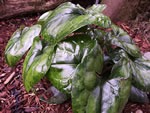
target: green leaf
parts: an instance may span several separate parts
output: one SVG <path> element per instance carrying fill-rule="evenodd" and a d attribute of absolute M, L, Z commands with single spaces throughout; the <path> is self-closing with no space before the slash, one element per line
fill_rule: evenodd
<path fill-rule="evenodd" d="M 58 44 L 55 48 L 55 52 L 53 57 L 53 61 L 50 69 L 48 72 L 47 77 L 56 88 L 62 92 L 70 94 L 72 85 L 72 78 L 76 75 L 76 71 L 79 70 L 79 66 L 84 58 L 84 55 L 89 52 L 90 52 L 91 49 L 94 49 L 97 55 L 95 58 L 97 59 L 98 65 L 100 65 L 99 63 L 101 63 L 103 58 L 102 56 L 102 52 L 95 40 L 91 40 L 91 38 L 87 35 L 84 34 L 80 35 L 75 35 L 59 43 Z M 94 65 L 95 62 L 93 61 L 91 65 Z M 99 66 L 98 68 L 102 68 L 103 67 Z M 93 70 L 89 68 L 88 70 Z M 93 55 L 92 57 L 94 57 Z"/>
<path fill-rule="evenodd" d="M 100 85 L 97 85 L 97 86 L 94 90 L 90 92 L 90 94 L 88 98 L 87 104 L 85 109 L 86 111 L 86 113 L 100 113 L 100 107 L 101 93 L 101 89 Z"/>
<path fill-rule="evenodd" d="M 98 29 L 94 30 L 95 35 L 97 35 L 98 40 L 102 40 L 102 39 L 106 41 L 106 44 L 104 45 L 108 46 L 107 49 L 113 52 L 113 49 L 110 48 L 112 48 L 110 44 L 112 44 L 113 45 L 121 48 L 125 51 L 131 56 L 135 58 L 138 58 L 142 56 L 140 51 L 138 47 L 135 44 L 131 37 L 122 29 L 113 24 L 112 24 L 110 28 L 113 30 L 108 32 L 107 32 L 99 30 Z"/>
<path fill-rule="evenodd" d="M 129 79 L 117 78 L 113 78 L 115 79 L 112 79 L 106 82 L 103 86 L 102 92 L 101 109 L 101 113 L 121 113 L 121 112 L 123 109 L 128 100 L 129 94 L 130 94 L 131 84 L 131 79 L 127 78 Z"/>
<path fill-rule="evenodd" d="M 131 64 L 132 68 L 131 66 L 132 69 L 133 79 L 133 85 L 137 88 L 144 91 L 150 91 L 150 61 L 148 60 L 147 60 L 140 58 L 141 59 L 137 59 L 133 62 Z"/>
<path fill-rule="evenodd" d="M 129 78 L 131 74 L 130 62 L 127 58 L 123 57 L 119 60 L 119 62 L 114 65 L 112 69 L 111 76 L 109 77 L 123 77 L 125 79 Z"/>
<path fill-rule="evenodd" d="M 82 70 L 74 77 L 72 85 L 72 104 L 74 113 L 120 113 L 123 109 L 128 100 L 129 94 L 130 94 L 131 84 L 131 70 L 129 65 L 129 60 L 125 59 L 127 58 L 123 58 L 117 63 L 116 63 L 112 70 L 111 75 L 105 82 L 103 79 L 99 79 L 95 74 L 95 78 L 97 79 L 90 79 L 91 81 L 89 81 L 88 79 L 88 84 L 94 87 L 92 88 L 94 89 L 90 88 L 90 89 L 86 87 L 85 81 L 89 76 L 89 74 L 94 76 L 94 73 L 85 72 Z M 93 82 L 92 82 L 93 80 L 95 81 Z M 81 75 L 79 74 L 82 73 Z"/>
<path fill-rule="evenodd" d="M 134 42 L 128 34 L 123 30 L 115 25 L 112 25 L 111 28 L 112 28 L 112 32 L 111 37 L 110 35 L 108 40 L 110 40 L 112 45 L 114 45 L 120 47 L 126 51 L 126 52 L 132 56 L 137 58 L 142 56 L 141 55 L 139 48 L 135 45 L 135 44 Z"/>
<path fill-rule="evenodd" d="M 118 63 L 122 57 L 123 57 L 129 60 L 130 59 L 128 55 L 124 50 L 120 48 L 115 48 L 117 49 L 111 49 L 113 50 L 108 49 L 110 50 L 109 53 L 110 58 L 114 63 Z"/>
<path fill-rule="evenodd" d="M 96 102 L 96 101 L 93 97 L 95 91 L 98 83 L 99 82 L 97 76 L 96 72 L 101 72 L 102 70 L 103 60 L 102 51 L 101 51 L 98 49 L 99 47 L 96 40 L 96 42 L 92 47 L 89 52 L 85 48 L 84 56 L 81 61 L 81 63 L 76 71 L 76 73 L 73 78 L 72 83 L 72 90 L 71 94 L 72 98 L 72 104 L 74 113 L 84 113 L 86 111 L 88 112 L 87 104 L 88 102 L 89 104 L 91 100 L 92 101 Z M 96 105 L 93 109 L 92 107 L 92 111 L 95 111 L 95 107 L 97 110 L 97 106 Z M 92 99 L 88 101 L 89 95 L 91 98 Z M 88 106 L 92 106 L 90 105 L 88 105 Z"/>
<path fill-rule="evenodd" d="M 64 93 L 70 94 L 72 85 L 71 83 L 73 82 L 71 82 L 73 75 L 72 73 L 76 70 L 75 69 L 76 65 L 72 64 L 52 64 L 50 69 L 47 74 L 47 79 L 59 90 Z"/>
<path fill-rule="evenodd" d="M 54 11 L 48 11 L 46 12 L 40 16 L 40 17 L 37 22 L 37 23 L 43 25 L 41 24 L 45 24 L 44 23 L 52 13 Z"/>
<path fill-rule="evenodd" d="M 28 71 L 31 65 L 35 59 L 35 57 L 36 59 L 38 55 L 42 53 L 41 52 L 43 48 L 43 43 L 40 39 L 40 37 L 36 37 L 34 40 L 33 44 L 30 50 L 26 56 L 25 61 L 24 59 L 23 70 L 23 80 L 25 84 L 26 74 Z"/>
<path fill-rule="evenodd" d="M 87 9 L 86 10 L 87 13 L 92 14 L 97 13 L 101 13 L 106 7 L 106 5 L 104 4 L 94 4 L 94 5 Z"/>
<path fill-rule="evenodd" d="M 123 58 L 119 59 L 121 60 L 113 66 L 110 78 L 109 79 L 111 80 L 107 80 L 102 86 L 102 90 L 101 105 L 101 113 L 121 113 L 126 103 L 127 103 L 130 92 L 131 86 L 131 69 L 129 63 L 130 61 L 123 57 Z"/>
<path fill-rule="evenodd" d="M 145 103 L 149 103 L 149 99 L 146 92 L 144 92 L 138 89 L 133 86 L 132 86 L 130 95 L 129 99 L 130 101 L 144 104 Z"/>
<path fill-rule="evenodd" d="M 49 45 L 44 43 L 40 43 L 42 42 L 38 39 L 36 40 L 35 41 L 33 47 L 32 47 L 27 55 L 27 56 L 24 63 L 23 74 L 24 82 L 24 86 L 26 89 L 28 91 L 43 78 L 45 74 L 46 74 L 50 67 L 51 63 L 54 50 L 54 46 L 53 45 Z"/>
<path fill-rule="evenodd" d="M 104 28 L 106 28 L 110 27 L 111 22 L 109 18 L 105 16 L 101 13 L 93 14 L 89 14 L 84 11 L 86 10 L 82 8 L 77 5 L 71 4 L 70 2 L 68 3 L 63 4 L 54 10 L 51 15 L 47 20 L 44 25 L 42 32 L 42 37 L 44 37 L 44 39 L 50 43 L 54 44 L 59 42 L 60 41 L 65 37 L 69 35 L 71 33 L 79 29 L 80 28 L 90 24 L 95 24 L 100 26 Z"/>
<path fill-rule="evenodd" d="M 120 113 L 123 109 L 128 100 L 129 94 L 130 94 L 131 84 L 131 72 L 130 67 L 127 63 L 123 63 L 128 61 L 126 59 L 122 59 L 117 63 L 116 63 L 114 68 L 112 70 L 110 78 L 104 81 L 101 78 L 100 82 L 95 89 L 94 89 L 89 97 L 90 98 L 87 98 L 88 102 L 87 106 L 85 103 L 86 109 L 86 113 Z M 120 65 L 121 62 L 124 65 Z M 75 113 L 79 113 L 81 112 L 77 112 Z"/>
<path fill-rule="evenodd" d="M 24 28 L 23 32 L 22 29 L 23 29 L 22 27 L 15 32 L 12 36 L 7 45 L 5 51 L 5 56 L 6 62 L 9 64 L 7 65 L 13 66 L 18 62 L 25 53 L 32 45 L 33 41 L 36 36 L 39 36 L 41 29 L 41 25 L 33 25 L 32 27 L 28 27 Z"/>

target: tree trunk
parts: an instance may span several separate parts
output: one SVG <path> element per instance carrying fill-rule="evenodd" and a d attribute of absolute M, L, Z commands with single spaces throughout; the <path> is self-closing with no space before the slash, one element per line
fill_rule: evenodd
<path fill-rule="evenodd" d="M 107 8 L 103 11 L 103 13 L 111 18 L 114 22 L 119 21 L 126 21 L 135 17 L 137 13 L 137 9 L 139 5 L 141 0 L 102 0 L 103 5 L 104 4 L 107 4 Z"/>
<path fill-rule="evenodd" d="M 53 9 L 59 5 L 60 4 L 67 1 L 72 1 L 70 0 L 0 0 L 0 20 L 3 19 L 12 17 L 21 15 L 26 14 L 37 12 L 43 12 L 48 10 Z"/>

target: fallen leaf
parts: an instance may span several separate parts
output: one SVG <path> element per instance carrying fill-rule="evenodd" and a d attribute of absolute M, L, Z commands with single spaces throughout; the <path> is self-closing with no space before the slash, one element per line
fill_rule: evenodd
<path fill-rule="evenodd" d="M 25 112 L 30 113 L 30 112 L 34 112 L 38 110 L 38 108 L 34 107 L 25 107 L 24 110 L 25 108 Z"/>
<path fill-rule="evenodd" d="M 142 47 L 146 49 L 147 47 L 148 49 L 149 45 L 144 43 Z"/>
<path fill-rule="evenodd" d="M 141 42 L 141 40 L 137 38 L 135 38 L 134 41 L 138 43 L 139 42 Z"/>

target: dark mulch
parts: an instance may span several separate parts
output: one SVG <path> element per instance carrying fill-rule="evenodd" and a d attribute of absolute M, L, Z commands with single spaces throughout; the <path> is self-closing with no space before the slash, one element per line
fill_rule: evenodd
<path fill-rule="evenodd" d="M 50 84 L 47 80 L 43 79 L 40 82 L 35 88 L 36 92 L 27 93 L 24 88 L 23 86 L 22 75 L 22 65 L 24 60 L 23 59 L 19 62 L 15 68 L 11 68 L 5 63 L 4 58 L 4 50 L 7 43 L 10 37 L 14 31 L 22 25 L 29 26 L 30 26 L 33 24 L 35 24 L 39 16 L 33 16 L 29 17 L 26 17 L 11 19 L 5 21 L 1 21 L 0 24 L 0 71 L 0 113 L 22 113 L 26 112 L 28 113 L 32 112 L 37 113 L 37 112 L 44 113 L 72 113 L 71 102 L 70 100 L 67 102 L 63 104 L 59 105 L 51 105 L 46 103 L 39 100 L 40 95 L 41 95 L 46 99 L 50 96 L 52 96 L 51 92 L 47 89 L 50 87 Z"/>
<path fill-rule="evenodd" d="M 140 49 L 142 54 L 143 54 L 150 51 L 150 39 L 149 41 L 150 37 L 146 34 L 149 34 L 150 32 L 150 30 L 148 30 L 145 34 L 144 32 L 145 30 L 150 28 L 150 26 L 147 27 L 146 25 L 145 29 L 142 24 L 134 22 L 137 20 L 133 21 L 128 21 L 128 24 L 118 22 L 117 24 L 125 30 L 133 39 L 136 44 Z M 146 104 L 134 103 L 129 101 L 126 106 L 123 112 L 124 113 L 150 113 L 150 104 Z M 148 22 L 146 21 L 142 23 L 146 23 L 145 22 L 147 23 Z M 143 27 L 143 29 L 139 29 L 142 27 Z M 140 110 L 143 112 L 138 111 Z M 139 28 L 138 29 L 138 30 L 135 29 Z M 132 24 L 135 23 L 137 24 Z M 148 96 L 150 97 L 149 94 Z"/>
<path fill-rule="evenodd" d="M 122 23 L 122 27 L 128 32 L 135 42 L 136 44 L 140 49 L 143 54 L 147 52 L 150 52 L 150 5 L 146 4 L 147 3 L 141 0 L 142 5 L 139 10 L 139 14 L 137 16 L 135 20 L 131 20 L 127 22 L 127 23 L 128 26 L 123 27 L 125 26 L 123 26 L 124 25 L 126 24 L 123 24 Z M 131 102 L 127 104 L 125 109 L 124 112 L 125 113 L 132 113 L 130 112 L 135 113 L 138 109 L 139 111 L 139 109 L 143 111 L 143 113 L 150 113 L 150 104 L 145 104 L 131 103 Z M 144 7 L 147 5 L 148 5 L 148 7 Z M 140 113 L 142 112 L 138 112 L 136 113 Z"/>
<path fill-rule="evenodd" d="M 32 16 L 30 17 L 26 17 L 11 19 L 3 21 L 0 21 L 0 93 L 0 113 L 20 113 L 29 112 L 38 113 L 36 112 L 45 113 L 72 113 L 71 100 L 68 101 L 60 105 L 51 105 L 43 102 L 39 100 L 40 95 L 41 95 L 46 99 L 50 96 L 52 95 L 50 91 L 48 90 L 47 90 L 50 86 L 51 85 L 47 80 L 43 79 L 35 86 L 36 92 L 32 92 L 28 93 L 25 90 L 23 86 L 22 75 L 22 69 L 23 59 L 19 62 L 15 68 L 11 68 L 5 63 L 4 58 L 4 50 L 7 43 L 10 37 L 14 31 L 22 25 L 29 26 L 36 23 L 36 19 L 37 20 L 39 16 Z M 140 48 L 140 49 L 143 53 L 146 52 L 150 51 L 150 25 L 149 21 L 145 20 L 141 20 L 138 16 L 137 20 L 131 21 L 125 24 L 126 23 L 116 23 L 120 26 L 126 31 L 127 31 L 134 40 L 136 43 Z M 123 112 L 124 113 L 134 113 L 138 110 L 140 109 L 145 113 L 150 113 L 150 104 L 140 104 L 136 103 L 128 102 Z"/>

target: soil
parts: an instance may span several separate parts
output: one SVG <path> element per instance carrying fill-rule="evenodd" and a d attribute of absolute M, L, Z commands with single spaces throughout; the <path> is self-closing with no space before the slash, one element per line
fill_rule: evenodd
<path fill-rule="evenodd" d="M 35 88 L 36 92 L 32 92 L 28 93 L 25 90 L 23 86 L 22 75 L 22 65 L 24 60 L 24 56 L 15 68 L 10 68 L 6 63 L 4 59 L 4 53 L 5 47 L 10 37 L 14 31 L 22 25 L 26 26 L 30 26 L 36 23 L 36 22 L 39 17 L 39 15 L 30 15 L 30 16 L 18 18 L 15 18 L 7 20 L 0 21 L 0 74 L 0 113 L 31 113 L 29 112 L 38 113 L 72 113 L 71 100 L 59 105 L 54 105 L 48 104 L 40 100 L 40 96 L 42 95 L 45 99 L 48 99 L 53 94 L 47 89 L 51 86 L 50 82 L 45 79 L 43 79 L 37 84 Z M 135 42 L 140 49 L 143 54 L 146 52 L 150 51 L 150 15 L 150 7 L 145 11 L 140 13 L 135 20 L 131 20 L 127 22 L 121 23 L 123 22 L 117 22 L 116 24 L 123 28 L 124 30 L 128 32 Z M 144 112 L 142 113 L 150 113 L 150 104 L 144 104 L 134 103 L 129 101 L 124 110 L 123 109 L 123 113 L 138 113 L 137 110 L 142 111 Z"/>

